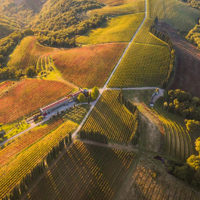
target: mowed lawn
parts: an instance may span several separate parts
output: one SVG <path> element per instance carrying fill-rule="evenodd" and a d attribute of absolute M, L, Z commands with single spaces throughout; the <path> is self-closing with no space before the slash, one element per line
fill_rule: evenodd
<path fill-rule="evenodd" d="M 198 19 L 200 16 L 200 10 L 193 8 L 186 4 L 180 1 L 176 0 L 149 0 L 149 17 L 154 18 L 157 16 L 158 18 L 163 20 L 177 28 L 183 31 L 189 31 L 198 23 Z"/>
<path fill-rule="evenodd" d="M 147 19 L 145 22 L 125 55 L 110 82 L 109 81 L 108 87 L 125 87 L 132 86 L 136 87 L 145 86 L 160 86 L 162 82 L 167 76 L 169 66 L 170 54 L 168 47 L 165 43 L 158 39 L 148 31 L 152 20 Z"/>
<path fill-rule="evenodd" d="M 143 20 L 144 18 L 144 13 L 137 13 L 139 14 L 124 15 L 113 18 L 107 22 L 105 22 L 103 26 L 94 30 L 89 31 L 86 35 L 78 37 L 76 41 L 81 44 L 96 44 L 114 42 L 129 42 Z"/>
<path fill-rule="evenodd" d="M 118 61 L 128 43 L 111 43 L 109 44 L 101 44 L 97 45 L 85 46 L 80 48 L 76 48 L 63 51 L 52 54 L 52 57 L 55 65 L 62 74 L 65 79 L 79 86 L 83 87 L 87 87 L 92 88 L 90 87 L 97 86 L 102 87 L 106 81 L 110 74 L 112 70 Z"/>
<path fill-rule="evenodd" d="M 43 54 L 54 51 L 54 48 L 50 47 L 46 47 L 41 45 L 37 42 L 37 38 L 34 36 L 27 36 L 29 37 L 25 37 L 15 49 L 13 53 L 11 54 L 10 59 L 7 65 L 10 67 L 14 66 L 18 69 L 25 69 L 30 66 L 36 66 L 38 58 Z"/>
<path fill-rule="evenodd" d="M 102 8 L 98 9 L 91 10 L 89 13 L 93 15 L 95 14 L 111 16 L 109 15 L 118 15 L 131 14 L 140 12 L 144 12 L 145 10 L 145 1 L 143 0 L 134 0 L 127 3 L 121 5 L 113 6 L 106 6 Z"/>
<path fill-rule="evenodd" d="M 53 102 L 58 99 L 63 97 L 69 93 L 72 89 L 72 88 L 65 84 L 61 82 L 52 81 L 48 81 L 32 79 L 26 79 L 16 84 L 10 89 L 6 92 L 4 92 L 0 93 L 0 122 L 3 123 L 9 123 L 14 121 L 22 117 L 24 117 L 30 113 L 48 104 Z"/>

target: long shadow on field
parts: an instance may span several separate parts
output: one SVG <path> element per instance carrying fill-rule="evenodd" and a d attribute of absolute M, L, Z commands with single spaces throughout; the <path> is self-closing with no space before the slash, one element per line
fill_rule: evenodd
<path fill-rule="evenodd" d="M 92 125 L 92 130 L 96 130 L 94 129 L 99 126 L 103 131 L 103 135 L 104 134 L 108 136 L 108 139 L 119 141 L 119 138 L 117 137 L 124 138 L 122 139 L 124 142 L 128 142 L 132 132 L 129 128 L 127 124 L 126 126 L 125 124 L 120 117 L 120 113 L 118 113 L 118 114 L 113 111 L 111 107 L 104 102 L 100 101 L 98 106 L 95 107 L 92 114 L 91 115 L 95 121 L 95 124 Z M 114 132 L 116 133 L 117 131 L 117 134 L 113 134 Z"/>

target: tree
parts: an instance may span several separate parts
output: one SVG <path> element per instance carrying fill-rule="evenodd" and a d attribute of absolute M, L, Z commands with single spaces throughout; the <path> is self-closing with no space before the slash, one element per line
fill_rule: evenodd
<path fill-rule="evenodd" d="M 79 102 L 82 103 L 86 101 L 85 95 L 82 93 L 80 93 L 78 97 Z"/>
<path fill-rule="evenodd" d="M 0 126 L 2 132 L 3 123 L 0 123 Z"/>
<path fill-rule="evenodd" d="M 27 77 L 31 77 L 36 74 L 36 72 L 34 66 L 31 66 L 26 69 L 26 73 Z"/>
<path fill-rule="evenodd" d="M 200 137 L 196 139 L 195 144 L 195 148 L 196 150 L 199 154 L 200 157 Z"/>
<path fill-rule="evenodd" d="M 99 94 L 99 90 L 97 86 L 96 86 L 92 89 L 91 94 L 91 96 L 93 100 L 97 99 L 97 98 Z"/>
<path fill-rule="evenodd" d="M 155 26 L 158 22 L 158 17 L 156 16 L 154 20 L 154 21 Z"/>
<path fill-rule="evenodd" d="M 24 32 L 25 35 L 28 36 L 33 36 L 34 34 L 34 32 L 30 29 L 26 29 Z"/>
<path fill-rule="evenodd" d="M 187 120 L 186 127 L 189 132 L 193 132 L 200 126 L 200 122 L 199 121 L 191 120 Z"/>
<path fill-rule="evenodd" d="M 87 100 L 88 100 L 88 105 L 90 105 L 90 95 Z"/>
<path fill-rule="evenodd" d="M 72 140 L 71 136 L 71 133 L 69 133 L 69 140 L 70 144 Z"/>

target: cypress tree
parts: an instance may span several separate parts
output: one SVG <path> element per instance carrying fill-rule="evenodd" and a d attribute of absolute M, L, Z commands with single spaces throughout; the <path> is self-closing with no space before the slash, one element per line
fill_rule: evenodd
<path fill-rule="evenodd" d="M 70 131 L 69 136 L 69 142 L 71 143 L 72 142 L 71 133 Z"/>
<path fill-rule="evenodd" d="M 26 191 L 26 188 L 24 178 L 22 178 L 24 179 L 20 181 L 20 190 L 22 194 Z"/>
<path fill-rule="evenodd" d="M 67 148 L 68 141 L 68 137 L 66 135 L 65 139 L 65 143 Z"/>

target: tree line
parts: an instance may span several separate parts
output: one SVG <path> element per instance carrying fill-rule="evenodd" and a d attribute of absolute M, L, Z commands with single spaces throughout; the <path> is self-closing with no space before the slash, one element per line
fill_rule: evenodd
<path fill-rule="evenodd" d="M 29 173 L 20 181 L 19 185 L 14 188 L 11 192 L 1 199 L 4 200 L 19 200 L 21 196 L 22 195 L 26 192 L 33 183 L 37 180 L 40 175 L 44 173 L 46 169 L 48 169 L 50 165 L 58 156 L 64 149 L 66 145 L 66 149 L 72 141 L 71 134 L 72 133 L 69 133 L 69 137 L 66 136 L 65 138 L 60 141 L 58 145 L 53 147 L 52 150 L 50 150 L 46 157 L 32 169 L 30 173 Z"/>
<path fill-rule="evenodd" d="M 80 139 L 85 139 L 101 143 L 108 144 L 108 139 L 106 135 L 102 135 L 100 132 L 96 132 L 84 130 L 81 130 L 80 133 Z"/>
<path fill-rule="evenodd" d="M 10 54 L 23 38 L 27 36 L 34 35 L 34 33 L 31 29 L 27 29 L 24 31 L 18 32 L 14 32 L 8 36 L 0 40 L 0 68 L 6 67 L 6 65 L 7 59 Z M 12 71 L 12 69 L 9 69 L 9 71 Z"/>
<path fill-rule="evenodd" d="M 175 71 L 176 57 L 175 50 L 172 42 L 170 38 L 165 34 L 157 30 L 156 25 L 157 27 L 158 20 L 157 15 L 156 17 L 152 26 L 151 26 L 149 31 L 157 37 L 168 44 L 170 51 L 170 63 L 167 77 L 162 83 L 162 87 L 165 89 L 169 84 L 172 79 L 173 76 Z"/>
<path fill-rule="evenodd" d="M 173 163 L 169 164 L 168 165 L 168 172 L 172 174 L 178 178 L 197 187 L 200 187 L 200 137 L 196 139 L 195 146 L 196 146 L 195 148 L 198 153 L 198 155 L 192 155 L 189 157 L 184 165 L 180 164 Z"/>
<path fill-rule="evenodd" d="M 60 27 L 58 31 L 36 31 L 36 33 L 38 36 L 38 42 L 44 45 L 55 47 L 66 47 L 64 48 L 75 47 L 76 45 L 75 35 L 83 35 L 89 31 L 90 30 L 94 28 L 100 27 L 103 23 L 107 21 L 107 18 L 104 16 L 99 15 L 95 15 L 93 16 L 87 20 L 81 21 L 80 23 L 76 24 L 64 29 L 60 29 Z"/>
<path fill-rule="evenodd" d="M 130 142 L 134 145 L 137 145 L 139 140 L 139 112 L 137 106 L 136 106 L 131 102 L 124 97 L 122 91 L 122 90 L 121 88 L 118 98 L 119 102 L 125 106 L 133 115 L 133 121 L 135 122 L 134 126 L 134 130 L 130 138 Z"/>
<path fill-rule="evenodd" d="M 199 126 L 200 128 L 200 98 L 196 97 L 194 97 L 188 92 L 178 89 L 174 90 L 172 90 L 168 91 L 167 96 L 167 100 L 168 101 L 164 102 L 164 108 L 168 111 L 173 113 L 178 114 L 185 118 L 185 122 L 187 130 L 190 132 L 191 132 L 195 131 Z"/>

